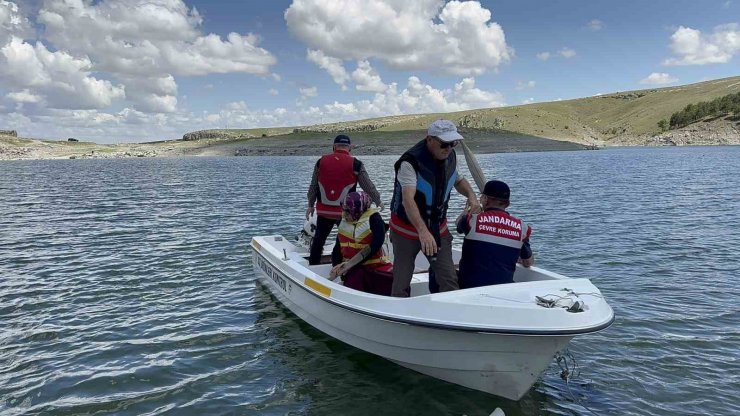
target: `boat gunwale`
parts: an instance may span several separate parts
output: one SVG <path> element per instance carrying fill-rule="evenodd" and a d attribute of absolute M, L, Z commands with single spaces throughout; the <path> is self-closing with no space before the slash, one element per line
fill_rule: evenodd
<path fill-rule="evenodd" d="M 607 328 L 612 325 L 616 317 L 612 310 L 611 316 L 609 320 L 598 325 L 579 329 L 545 330 L 526 330 L 494 328 L 487 328 L 453 325 L 449 325 L 408 319 L 385 315 L 364 310 L 320 294 L 310 288 L 303 282 L 297 280 L 289 273 L 287 273 L 274 262 L 269 259 L 261 253 L 260 249 L 256 248 L 253 244 L 250 244 L 252 251 L 261 257 L 275 268 L 286 278 L 307 292 L 323 301 L 351 312 L 386 321 L 403 324 L 440 330 L 462 332 L 470 332 L 492 334 L 524 336 L 570 336 L 588 334 L 598 332 Z M 288 259 L 281 262 L 287 264 Z M 291 267 L 291 270 L 298 270 Z M 325 277 L 319 276 L 325 280 Z"/>

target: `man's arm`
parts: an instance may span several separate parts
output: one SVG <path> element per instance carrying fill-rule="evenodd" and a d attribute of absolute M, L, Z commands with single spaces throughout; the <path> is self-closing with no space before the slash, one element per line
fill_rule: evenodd
<path fill-rule="evenodd" d="M 458 233 L 467 235 L 470 231 L 470 227 L 469 223 L 471 214 L 467 210 L 463 210 L 457 218 L 456 221 L 456 229 Z"/>
<path fill-rule="evenodd" d="M 363 163 L 357 159 L 355 159 L 355 165 L 359 165 L 355 172 L 357 174 L 359 186 L 366 192 L 369 194 L 372 200 L 381 210 L 384 209 L 384 205 L 382 201 L 379 193 L 376 188 L 374 184 L 371 180 L 365 168 Z"/>
<path fill-rule="evenodd" d="M 463 178 L 454 185 L 456 190 L 461 194 L 467 198 L 468 205 L 470 208 L 470 213 L 475 214 L 479 213 L 483 210 L 477 198 L 475 193 L 467 180 L 468 179 Z"/>
<path fill-rule="evenodd" d="M 337 275 L 343 276 L 354 267 L 362 263 L 371 255 L 381 249 L 385 239 L 385 224 L 379 213 L 375 213 L 369 219 L 372 235 L 371 243 L 356 254 L 351 259 L 332 268 L 329 276 L 333 278 Z"/>
<path fill-rule="evenodd" d="M 438 249 L 435 239 L 427 227 L 422 218 L 417 205 L 414 199 L 416 192 L 416 187 L 404 186 L 402 189 L 402 203 L 408 218 L 412 225 L 416 228 L 421 246 L 421 248 L 425 255 L 435 255 Z"/>
<path fill-rule="evenodd" d="M 316 163 L 313 172 L 311 182 L 307 191 L 308 207 L 306 211 L 306 220 L 312 215 L 314 210 L 314 206 L 316 202 L 318 191 L 318 175 L 320 158 Z"/>
<path fill-rule="evenodd" d="M 534 263 L 534 257 L 530 245 L 528 238 L 524 243 L 520 252 L 520 256 L 519 261 L 523 266 L 527 267 L 531 267 Z"/>
<path fill-rule="evenodd" d="M 531 225 L 527 225 L 526 229 L 526 233 L 525 237 L 523 241 L 523 245 L 520 251 L 520 256 L 519 261 L 523 266 L 527 267 L 531 267 L 534 263 L 534 258 L 529 241 L 532 231 Z"/>

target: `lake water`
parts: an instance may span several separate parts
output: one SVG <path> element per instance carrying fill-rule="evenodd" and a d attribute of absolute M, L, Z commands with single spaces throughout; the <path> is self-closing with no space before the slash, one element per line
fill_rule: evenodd
<path fill-rule="evenodd" d="M 575 338 L 569 346 L 581 369 L 580 377 L 565 385 L 554 362 L 522 401 L 512 402 L 426 377 L 334 340 L 298 320 L 256 283 L 251 263 L 250 236 L 264 234 L 297 235 L 305 209 L 305 194 L 315 157 L 209 158 L 31 161 L 0 161 L 0 415 L 116 415 L 488 415 L 498 406 L 510 415 L 573 415 L 590 413 L 620 415 L 740 415 L 740 294 L 738 289 L 740 232 L 740 147 L 692 147 L 482 155 L 479 159 L 487 175 L 503 179 L 512 186 L 512 212 L 534 225 L 532 244 L 539 266 L 573 277 L 589 277 L 606 296 L 618 316 L 613 326 L 601 333 Z M 391 198 L 393 156 L 362 157 L 386 204 Z M 457 212 L 464 200 L 457 194 L 451 212 Z"/>

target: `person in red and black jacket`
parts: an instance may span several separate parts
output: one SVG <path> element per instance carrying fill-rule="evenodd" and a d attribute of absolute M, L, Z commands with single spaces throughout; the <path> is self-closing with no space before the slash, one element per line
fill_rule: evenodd
<path fill-rule="evenodd" d="M 306 214 L 307 220 L 316 210 L 317 218 L 316 230 L 310 247 L 309 265 L 319 264 L 324 244 L 334 225 L 338 225 L 342 218 L 342 212 L 341 203 L 346 197 L 349 192 L 354 192 L 358 183 L 363 190 L 369 194 L 373 202 L 382 210 L 384 207 L 379 194 L 360 160 L 350 155 L 351 147 L 351 140 L 347 135 L 341 134 L 334 139 L 333 152 L 322 156 L 316 163 L 307 195 L 308 203 Z M 341 258 L 339 246 L 335 245 L 332 255 L 332 263 L 336 264 Z"/>
<path fill-rule="evenodd" d="M 505 209 L 509 206 L 510 190 L 506 183 L 494 180 L 486 183 L 481 200 L 485 210 L 479 214 L 463 213 L 457 219 L 457 232 L 465 234 L 459 266 L 459 285 L 461 289 L 514 282 L 513 278 L 517 261 L 528 268 L 535 263 L 529 240 L 532 231 L 531 227 L 520 219 L 509 214 Z"/>

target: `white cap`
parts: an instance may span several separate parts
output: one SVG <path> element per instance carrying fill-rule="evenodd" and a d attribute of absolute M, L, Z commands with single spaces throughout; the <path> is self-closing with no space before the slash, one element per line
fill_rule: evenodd
<path fill-rule="evenodd" d="M 455 124 L 449 120 L 439 119 L 430 124 L 428 128 L 427 135 L 432 136 L 439 138 L 442 142 L 451 142 L 464 139 L 457 131 Z"/>

